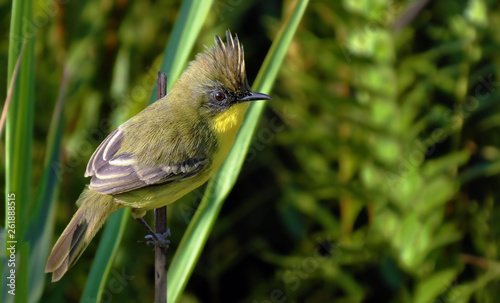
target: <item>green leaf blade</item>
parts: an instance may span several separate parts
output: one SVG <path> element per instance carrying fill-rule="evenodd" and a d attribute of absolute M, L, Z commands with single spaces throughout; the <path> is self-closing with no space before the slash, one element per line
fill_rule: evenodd
<path fill-rule="evenodd" d="M 240 129 L 232 149 L 226 160 L 214 177 L 210 180 L 200 206 L 196 212 L 179 246 L 176 251 L 167 275 L 168 285 L 168 302 L 178 302 L 183 291 L 206 242 L 224 201 L 235 182 L 240 171 L 250 144 L 256 126 L 265 106 L 265 102 L 261 101 L 250 106 L 243 124 Z M 300 21 L 309 1 L 298 1 L 295 6 L 290 16 L 284 23 L 279 35 L 274 41 L 252 88 L 256 91 L 267 93 L 271 90 L 276 77 Z"/>

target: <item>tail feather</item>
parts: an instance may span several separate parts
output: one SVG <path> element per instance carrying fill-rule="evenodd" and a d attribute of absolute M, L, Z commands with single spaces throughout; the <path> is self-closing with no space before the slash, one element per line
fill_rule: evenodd
<path fill-rule="evenodd" d="M 113 201 L 113 197 L 108 195 L 103 195 L 91 190 L 85 189 L 77 202 L 80 206 L 70 222 L 54 246 L 50 255 L 47 261 L 45 271 L 46 273 L 53 272 L 52 281 L 58 281 L 67 271 L 70 267 L 74 265 L 95 235 L 109 216 L 112 213 L 123 206 Z"/>

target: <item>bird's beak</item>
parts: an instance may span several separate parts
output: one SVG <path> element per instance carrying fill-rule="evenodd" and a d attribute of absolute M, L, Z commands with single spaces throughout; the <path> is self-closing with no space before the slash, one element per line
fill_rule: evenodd
<path fill-rule="evenodd" d="M 272 98 L 268 95 L 261 93 L 249 91 L 247 95 L 241 98 L 239 98 L 237 99 L 238 103 L 250 101 L 261 100 L 268 100 Z"/>

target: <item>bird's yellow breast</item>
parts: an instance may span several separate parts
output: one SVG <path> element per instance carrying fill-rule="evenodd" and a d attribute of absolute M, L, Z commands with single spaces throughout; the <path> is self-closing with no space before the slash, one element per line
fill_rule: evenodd
<path fill-rule="evenodd" d="M 212 124 L 212 128 L 216 135 L 218 140 L 218 152 L 213 160 L 215 168 L 216 167 L 220 166 L 225 159 L 233 144 L 236 136 L 241 125 L 243 121 L 246 110 L 248 107 L 248 103 L 241 103 L 232 106 L 227 110 L 219 114 L 213 119 Z"/>
<path fill-rule="evenodd" d="M 248 103 L 241 103 L 232 106 L 227 110 L 217 115 L 213 120 L 213 126 L 214 130 L 218 133 L 225 133 L 233 131 L 236 126 L 236 133 L 243 120 L 245 112 L 248 107 Z"/>

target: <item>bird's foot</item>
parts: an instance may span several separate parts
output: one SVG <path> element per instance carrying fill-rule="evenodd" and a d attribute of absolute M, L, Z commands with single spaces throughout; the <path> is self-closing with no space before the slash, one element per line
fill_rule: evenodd
<path fill-rule="evenodd" d="M 164 249 L 168 249 L 169 247 L 170 241 L 166 239 L 171 236 L 170 230 L 167 227 L 167 231 L 163 234 L 155 233 L 149 233 L 151 234 L 145 236 L 145 241 L 140 241 L 140 243 L 144 243 L 149 246 L 154 246 L 158 244 L 158 246 Z"/>

